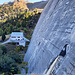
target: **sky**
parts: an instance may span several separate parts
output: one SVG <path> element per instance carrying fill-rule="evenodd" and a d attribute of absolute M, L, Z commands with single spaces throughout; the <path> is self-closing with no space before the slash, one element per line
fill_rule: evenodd
<path fill-rule="evenodd" d="M 10 1 L 15 1 L 13 0 L 0 0 L 0 4 L 2 4 L 6 2 L 6 3 Z M 24 1 L 34 2 L 43 1 L 45 0 L 26 0 Z"/>

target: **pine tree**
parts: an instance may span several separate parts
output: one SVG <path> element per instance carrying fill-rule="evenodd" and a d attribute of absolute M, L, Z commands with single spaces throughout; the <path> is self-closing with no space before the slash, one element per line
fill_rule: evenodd
<path fill-rule="evenodd" d="M 4 41 L 6 37 L 4 32 L 2 35 L 2 40 Z"/>

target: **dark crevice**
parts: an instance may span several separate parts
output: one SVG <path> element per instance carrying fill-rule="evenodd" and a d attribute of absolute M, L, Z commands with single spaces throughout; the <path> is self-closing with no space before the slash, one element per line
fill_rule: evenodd
<path fill-rule="evenodd" d="M 74 69 L 75 67 L 75 65 L 74 64 L 70 62 L 70 63 L 73 67 Z"/>
<path fill-rule="evenodd" d="M 38 45 L 39 46 L 41 42 L 39 42 Z"/>
<path fill-rule="evenodd" d="M 59 49 L 57 46 L 50 42 L 52 45 L 58 49 Z"/>

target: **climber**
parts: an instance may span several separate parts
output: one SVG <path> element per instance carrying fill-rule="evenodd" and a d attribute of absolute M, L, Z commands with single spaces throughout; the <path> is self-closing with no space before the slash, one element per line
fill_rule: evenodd
<path fill-rule="evenodd" d="M 67 43 L 61 51 L 59 55 L 64 57 L 66 54 L 66 49 L 68 44 Z"/>

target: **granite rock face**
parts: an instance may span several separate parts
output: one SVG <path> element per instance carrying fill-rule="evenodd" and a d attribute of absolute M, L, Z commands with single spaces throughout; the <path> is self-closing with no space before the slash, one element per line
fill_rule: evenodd
<path fill-rule="evenodd" d="M 46 71 L 53 60 L 59 55 L 61 51 L 67 43 L 68 45 L 66 49 L 66 53 L 65 57 L 62 57 L 63 61 L 61 62 L 59 66 L 56 70 L 54 74 L 55 75 L 75 75 L 75 0 L 49 0 L 48 4 L 46 6 L 43 11 L 39 20 L 36 26 L 32 37 L 31 42 L 29 46 L 28 50 L 24 58 L 24 62 L 25 61 L 29 63 L 28 69 L 28 73 L 33 73 L 42 74 Z"/>

